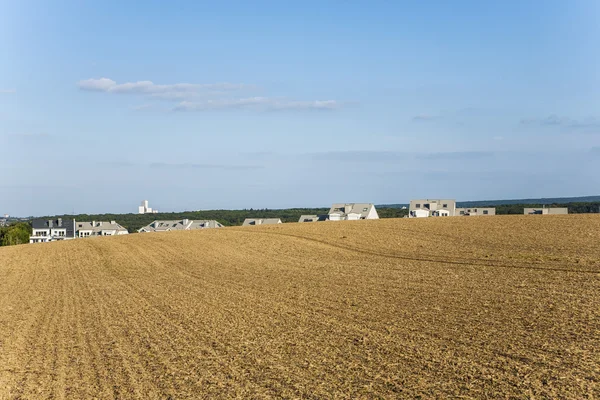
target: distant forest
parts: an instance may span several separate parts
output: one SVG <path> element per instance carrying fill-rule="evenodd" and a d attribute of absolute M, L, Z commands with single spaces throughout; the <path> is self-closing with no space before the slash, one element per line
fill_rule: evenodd
<path fill-rule="evenodd" d="M 245 218 L 281 218 L 282 222 L 298 222 L 301 215 L 320 215 L 328 213 L 329 208 L 294 208 L 292 209 L 258 209 L 224 210 L 191 211 L 168 213 L 146 214 L 90 214 L 68 215 L 56 216 L 65 219 L 74 218 L 78 221 L 115 221 L 127 229 L 132 233 L 156 220 L 177 220 L 186 218 L 192 220 L 216 220 L 226 226 L 241 226 Z M 408 215 L 408 210 L 396 208 L 377 208 L 380 218 L 400 218 Z M 40 217 L 45 219 L 49 219 L 54 217 Z"/>
<path fill-rule="evenodd" d="M 176 220 L 185 218 L 195 220 L 216 220 L 227 226 L 238 226 L 242 224 L 245 218 L 280 218 L 285 223 L 298 221 L 300 216 L 306 214 L 322 215 L 328 212 L 330 208 L 295 208 L 291 209 L 256 209 L 191 211 L 168 213 L 146 214 L 91 214 L 65 215 L 50 217 L 39 217 L 46 219 L 59 217 L 65 218 L 74 218 L 79 221 L 115 221 L 133 233 L 155 220 Z M 496 207 L 497 215 L 518 214 L 523 214 L 523 208 L 528 207 L 568 207 L 570 213 L 574 214 L 581 213 L 600 213 L 600 196 L 597 201 L 590 202 L 544 203 L 539 202 L 527 204 L 497 204 L 482 202 L 467 202 L 457 203 L 462 207 Z M 376 206 L 380 218 L 401 218 L 408 215 L 408 209 L 401 209 L 402 205 L 394 205 L 390 206 Z M 14 236 L 11 235 L 5 240 L 15 242 Z M 18 232 L 24 237 L 22 225 Z M 4 229 L 5 235 L 8 229 Z"/>

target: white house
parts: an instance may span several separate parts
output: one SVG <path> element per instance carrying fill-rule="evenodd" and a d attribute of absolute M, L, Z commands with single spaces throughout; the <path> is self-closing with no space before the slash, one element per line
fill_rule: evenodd
<path fill-rule="evenodd" d="M 329 215 L 301 215 L 298 222 L 312 222 L 325 221 L 329 219 Z"/>
<path fill-rule="evenodd" d="M 330 221 L 350 220 L 373 219 L 380 219 L 373 203 L 334 203 L 330 209 L 328 216 Z"/>
<path fill-rule="evenodd" d="M 281 224 L 282 222 L 280 218 L 261 218 L 263 219 L 257 218 L 259 219 L 253 218 L 246 218 L 243 223 L 242 226 L 266 225 Z"/>
<path fill-rule="evenodd" d="M 41 219 L 36 219 L 32 221 L 32 233 L 30 237 L 30 243 L 37 243 L 71 239 L 75 238 L 75 220 L 63 220 L 61 217 L 56 219 L 47 220 Z"/>
<path fill-rule="evenodd" d="M 91 222 L 76 222 L 76 237 L 80 238 L 94 236 L 107 236 L 124 235 L 129 233 L 125 228 L 118 224 L 114 221 L 106 222 L 108 221 L 93 221 Z"/>
<path fill-rule="evenodd" d="M 420 199 L 418 200 L 411 200 L 409 207 L 409 218 L 415 218 L 435 216 L 456 216 L 456 201 L 452 199 Z"/>
<path fill-rule="evenodd" d="M 194 230 L 210 228 L 220 228 L 224 225 L 214 220 L 194 220 L 184 219 L 182 220 L 157 220 L 146 226 L 139 229 L 138 232 L 142 233 L 145 232 L 161 232 L 183 230 Z"/>

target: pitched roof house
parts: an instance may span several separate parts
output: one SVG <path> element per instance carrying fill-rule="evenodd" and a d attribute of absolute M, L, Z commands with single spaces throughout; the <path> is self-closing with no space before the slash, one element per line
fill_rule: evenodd
<path fill-rule="evenodd" d="M 298 222 L 311 222 L 324 221 L 328 219 L 330 217 L 327 215 L 301 215 Z"/>
<path fill-rule="evenodd" d="M 220 228 L 224 225 L 214 220 L 194 220 L 184 219 L 182 220 L 157 220 L 146 226 L 139 229 L 138 232 L 161 232 L 179 230 L 194 230 L 210 228 Z"/>
<path fill-rule="evenodd" d="M 58 218 L 49 220 L 41 219 L 36 219 L 32 221 L 32 233 L 30 237 L 30 243 L 50 242 L 51 241 L 74 239 L 75 235 L 75 219 L 66 219 Z"/>
<path fill-rule="evenodd" d="M 331 221 L 349 220 L 372 219 L 380 219 L 373 203 L 336 203 L 332 205 L 328 215 Z"/>
<path fill-rule="evenodd" d="M 246 218 L 243 223 L 242 226 L 247 226 L 264 225 L 281 224 L 282 222 L 280 218 L 264 218 L 260 219 L 250 218 Z"/>
<path fill-rule="evenodd" d="M 125 228 L 114 221 L 93 221 L 91 222 L 76 222 L 76 237 L 83 238 L 81 237 L 100 236 L 107 236 L 122 235 L 130 233 Z"/>

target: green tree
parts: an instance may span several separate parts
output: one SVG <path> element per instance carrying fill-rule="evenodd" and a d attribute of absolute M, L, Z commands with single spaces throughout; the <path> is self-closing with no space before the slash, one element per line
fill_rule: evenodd
<path fill-rule="evenodd" d="M 5 246 L 23 244 L 29 243 L 29 239 L 31 232 L 31 226 L 26 223 L 18 223 L 5 228 L 0 232 L 0 246 Z"/>

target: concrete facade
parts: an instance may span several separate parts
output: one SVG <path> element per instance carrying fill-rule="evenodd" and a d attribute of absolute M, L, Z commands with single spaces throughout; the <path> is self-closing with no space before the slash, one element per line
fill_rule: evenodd
<path fill-rule="evenodd" d="M 566 207 L 554 207 L 552 208 L 542 207 L 540 208 L 524 208 L 524 214 L 527 215 L 542 215 L 563 214 L 568 214 L 568 208 Z"/>
<path fill-rule="evenodd" d="M 452 199 L 418 199 L 416 200 L 411 200 L 409 207 L 409 218 L 415 218 L 435 216 L 456 216 L 456 201 Z"/>
<path fill-rule="evenodd" d="M 471 208 L 456 208 L 456 216 L 489 216 L 496 215 L 496 208 L 490 207 L 475 207 Z"/>

